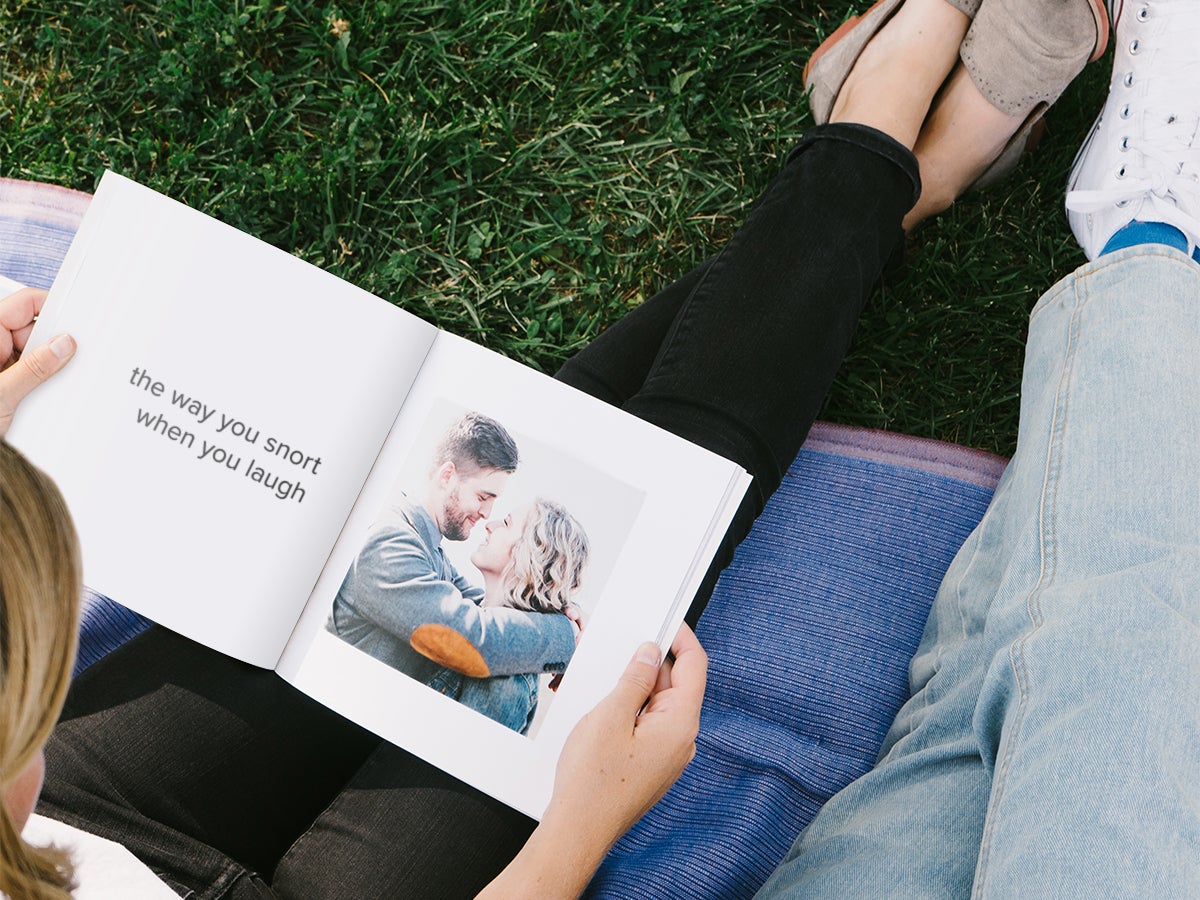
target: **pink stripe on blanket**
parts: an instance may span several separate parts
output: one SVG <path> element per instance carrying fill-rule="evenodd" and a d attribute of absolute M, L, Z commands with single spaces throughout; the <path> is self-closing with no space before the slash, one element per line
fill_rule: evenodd
<path fill-rule="evenodd" d="M 948 477 L 994 489 L 1008 462 L 1005 458 L 987 452 L 940 441 L 883 431 L 817 421 L 813 427 L 805 444 L 805 449 L 892 464 Z"/>
<path fill-rule="evenodd" d="M 91 199 L 91 194 L 49 184 L 5 178 L 0 178 L 0 217 L 32 221 L 65 228 L 76 228 Z"/>

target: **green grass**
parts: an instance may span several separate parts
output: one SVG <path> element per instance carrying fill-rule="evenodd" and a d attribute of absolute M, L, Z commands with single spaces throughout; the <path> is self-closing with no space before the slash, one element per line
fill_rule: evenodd
<path fill-rule="evenodd" d="M 338 5 L 220 0 L 0 0 L 0 176 L 45 180 L 89 191 L 105 167 L 131 176 L 284 248 L 462 335 L 548 371 L 618 316 L 718 248 L 810 122 L 799 73 L 809 53 L 851 8 L 849 3 L 660 0 L 656 2 L 357 2 Z M 1105 64 L 1097 64 L 1055 106 L 1044 145 L 998 191 L 964 200 L 910 241 L 908 270 L 879 293 L 864 315 L 854 346 L 822 415 L 826 419 L 934 437 L 1010 454 L 1015 440 L 1020 369 L 1027 313 L 1041 291 L 1082 260 L 1061 213 L 1062 188 L 1073 153 L 1103 95 Z"/>

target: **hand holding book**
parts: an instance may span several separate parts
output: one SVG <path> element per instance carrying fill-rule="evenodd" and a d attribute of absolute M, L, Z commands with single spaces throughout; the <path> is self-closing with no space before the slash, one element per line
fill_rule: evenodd
<path fill-rule="evenodd" d="M 25 352 L 26 344 L 38 314 L 46 298 L 46 291 L 32 288 L 21 288 L 0 299 L 0 357 L 4 367 L 0 374 L 0 438 L 6 433 L 19 402 L 36 387 L 64 366 L 75 352 L 75 341 L 68 335 L 58 335 L 47 343 Z"/>
<path fill-rule="evenodd" d="M 541 823 L 512 863 L 478 896 L 484 900 L 527 897 L 534 889 L 540 897 L 572 897 L 580 895 L 613 843 L 665 794 L 694 755 L 708 659 L 692 631 L 684 624 L 672 644 L 674 662 L 661 662 L 661 651 L 653 642 L 641 645 L 612 692 L 575 726 L 559 760 L 552 799 Z"/>

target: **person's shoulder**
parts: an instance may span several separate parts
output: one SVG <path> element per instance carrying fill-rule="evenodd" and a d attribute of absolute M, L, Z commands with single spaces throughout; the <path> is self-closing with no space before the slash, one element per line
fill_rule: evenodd
<path fill-rule="evenodd" d="M 407 502 L 392 507 L 372 525 L 368 538 L 362 552 L 418 552 L 429 557 L 436 553 L 441 538 L 426 512 L 414 504 Z"/>

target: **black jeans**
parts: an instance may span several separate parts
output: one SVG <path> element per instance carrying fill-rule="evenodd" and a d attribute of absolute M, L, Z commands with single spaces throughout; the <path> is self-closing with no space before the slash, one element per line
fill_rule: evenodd
<path fill-rule="evenodd" d="M 783 170 L 754 205 L 743 224 L 719 254 L 629 313 L 566 363 L 555 377 L 741 464 L 755 479 L 687 616 L 693 626 L 698 619 L 716 581 L 804 442 L 846 353 L 859 316 L 892 254 L 902 246 L 901 220 L 921 193 L 914 156 L 883 133 L 859 125 L 833 124 L 813 129 L 792 151 Z"/>
<path fill-rule="evenodd" d="M 125 844 L 171 883 L 203 897 L 470 897 L 516 855 L 534 823 L 323 708 L 274 675 L 239 663 L 160 628 L 153 628 L 89 669 L 73 685 L 66 709 L 47 749 L 48 774 L 39 811 Z M 846 351 L 861 310 L 902 235 L 900 222 L 920 192 L 916 161 L 909 152 L 881 133 L 860 126 L 831 125 L 814 129 L 800 144 L 722 252 L 622 319 L 564 366 L 558 378 L 738 462 L 754 480 L 689 617 L 695 621 L 722 569 L 803 443 Z"/>

